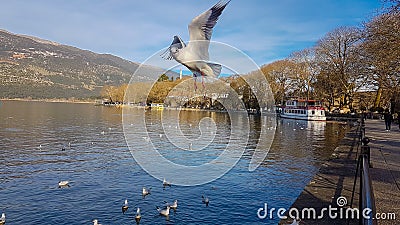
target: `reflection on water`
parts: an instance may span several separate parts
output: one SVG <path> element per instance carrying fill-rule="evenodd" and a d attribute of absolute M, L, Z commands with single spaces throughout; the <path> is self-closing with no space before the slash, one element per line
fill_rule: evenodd
<path fill-rule="evenodd" d="M 141 208 L 142 217 L 141 224 L 276 224 L 278 220 L 259 220 L 256 212 L 265 203 L 272 207 L 289 207 L 317 170 L 321 162 L 328 158 L 340 138 L 344 136 L 347 126 L 334 123 L 312 122 L 278 119 L 274 140 L 267 158 L 255 172 L 248 172 L 248 165 L 259 139 L 259 132 L 263 124 L 259 117 L 250 116 L 250 135 L 244 155 L 233 169 L 219 179 L 204 185 L 189 187 L 174 186 L 163 189 L 162 182 L 148 175 L 134 160 L 125 143 L 121 122 L 121 109 L 101 107 L 85 104 L 47 103 L 3 101 L 0 107 L 0 211 L 6 212 L 8 224 L 92 224 L 92 219 L 98 219 L 101 224 L 133 224 L 137 206 Z M 205 112 L 179 112 L 179 128 L 188 140 L 193 140 L 193 151 L 182 151 L 168 144 L 168 139 L 173 139 L 159 123 L 160 113 L 148 111 L 146 115 L 146 126 L 155 145 L 160 147 L 164 156 L 181 164 L 190 165 L 198 165 L 216 157 L 224 148 L 229 138 L 231 119 L 227 113 Z M 198 123 L 205 117 L 211 117 L 214 122 L 204 121 L 216 134 L 210 134 L 211 144 L 202 151 L 196 151 L 205 143 L 196 143 L 197 138 L 203 133 Z M 180 202 L 176 212 L 171 212 L 168 222 L 157 214 L 156 206 L 163 206 L 165 201 L 172 202 L 176 199 Z M 143 186 L 152 187 L 152 193 L 143 199 L 141 194 Z M 71 188 L 57 188 L 60 180 L 70 180 Z M 129 201 L 130 207 L 125 215 L 120 211 L 125 199 Z M 202 203 L 202 195 L 208 196 L 210 200 L 208 208 Z M 167 181 L 179 176 L 180 171 L 173 171 Z M 165 109 L 164 114 L 165 120 L 171 119 Z M 142 143 L 138 143 L 137 149 L 141 150 Z"/>

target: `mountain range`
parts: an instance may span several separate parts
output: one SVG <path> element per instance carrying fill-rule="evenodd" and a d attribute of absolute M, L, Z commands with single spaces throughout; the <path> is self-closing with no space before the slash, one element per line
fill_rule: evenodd
<path fill-rule="evenodd" d="M 70 46 L 65 45 L 31 36 L 14 34 L 4 30 L 0 30 L 0 98 L 31 98 L 35 99 L 50 98 L 79 98 L 79 99 L 96 97 L 100 95 L 100 90 L 106 85 L 110 85 L 115 86 L 127 83 L 132 79 L 136 81 L 148 81 L 147 74 L 158 75 L 164 71 L 160 68 L 149 66 L 145 66 L 146 69 L 141 69 L 141 74 L 135 74 L 133 79 L 133 75 L 140 64 L 126 60 L 110 54 L 100 54 Z M 173 71 L 166 74 L 174 76 Z"/>

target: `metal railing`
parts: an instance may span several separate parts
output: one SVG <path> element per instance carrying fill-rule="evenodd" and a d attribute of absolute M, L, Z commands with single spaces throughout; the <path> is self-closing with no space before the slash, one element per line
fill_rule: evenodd
<path fill-rule="evenodd" d="M 360 181 L 359 192 L 359 208 L 360 214 L 359 225 L 376 225 L 378 224 L 374 217 L 376 213 L 375 200 L 373 191 L 372 182 L 370 176 L 369 170 L 371 166 L 370 159 L 370 148 L 367 144 L 371 141 L 365 135 L 365 123 L 363 117 L 360 124 L 359 135 L 360 140 L 359 143 L 362 143 L 361 150 L 360 154 L 358 155 L 357 166 L 353 187 L 351 202 L 351 207 L 352 207 L 358 175 L 359 174 Z M 367 209 L 369 213 L 369 218 L 362 216 Z"/>
<path fill-rule="evenodd" d="M 369 171 L 370 165 L 369 160 L 370 160 L 367 154 L 361 154 L 360 156 L 361 160 L 360 177 L 360 192 L 359 207 L 361 212 L 363 212 L 367 209 L 370 213 L 369 214 L 369 218 L 366 218 L 362 216 L 361 215 L 359 224 L 362 225 L 377 225 L 377 221 L 373 218 L 375 216 L 376 212 L 375 201 L 372 184 Z"/>

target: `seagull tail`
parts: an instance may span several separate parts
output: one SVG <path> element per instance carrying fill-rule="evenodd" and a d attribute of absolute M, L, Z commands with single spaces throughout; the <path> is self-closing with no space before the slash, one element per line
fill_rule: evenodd
<path fill-rule="evenodd" d="M 222 68 L 223 67 L 219 64 L 211 63 L 207 63 L 210 68 L 212 69 L 214 77 L 218 77 L 220 75 Z"/>

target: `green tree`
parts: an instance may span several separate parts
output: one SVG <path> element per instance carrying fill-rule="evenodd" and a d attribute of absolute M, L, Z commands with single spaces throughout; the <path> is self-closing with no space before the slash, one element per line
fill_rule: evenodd
<path fill-rule="evenodd" d="M 158 82 L 162 82 L 170 80 L 169 79 L 169 78 L 166 74 L 162 74 L 158 79 Z"/>

